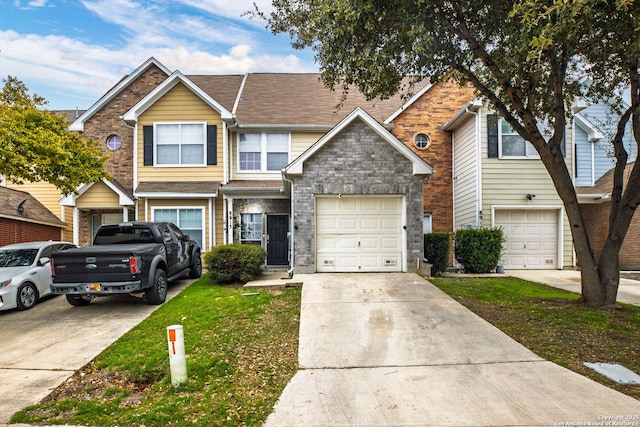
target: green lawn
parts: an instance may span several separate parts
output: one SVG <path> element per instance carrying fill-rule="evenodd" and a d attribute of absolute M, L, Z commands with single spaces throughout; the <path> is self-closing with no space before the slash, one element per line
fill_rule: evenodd
<path fill-rule="evenodd" d="M 559 289 L 510 277 L 498 278 L 429 278 L 431 282 L 471 310 L 540 356 L 640 400 L 640 385 L 620 385 L 584 366 L 582 362 L 594 362 L 617 363 L 640 374 L 640 307 L 622 304 L 623 310 L 606 310 L 586 308 L 576 302 L 579 295 Z"/>
<path fill-rule="evenodd" d="M 201 426 L 244 425 L 259 426 L 265 420 L 286 385 L 297 369 L 297 352 L 299 325 L 300 289 L 289 288 L 271 291 L 260 290 L 258 295 L 242 295 L 253 293 L 237 287 L 209 286 L 209 278 L 203 277 L 155 311 L 152 315 L 113 344 L 92 363 L 38 405 L 27 408 L 13 416 L 12 423 L 73 424 L 99 426 Z M 166 327 L 175 324 L 183 324 L 187 357 L 188 381 L 177 388 L 171 385 Z"/>

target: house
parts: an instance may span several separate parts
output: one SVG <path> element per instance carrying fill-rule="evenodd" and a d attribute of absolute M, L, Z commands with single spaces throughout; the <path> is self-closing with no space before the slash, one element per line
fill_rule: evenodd
<path fill-rule="evenodd" d="M 66 224 L 57 217 L 29 193 L 0 186 L 0 206 L 0 246 L 16 243 L 44 240 L 60 240 Z"/>
<path fill-rule="evenodd" d="M 444 124 L 443 129 L 452 133 L 453 143 L 453 183 L 454 229 L 486 227 L 503 227 L 506 240 L 501 262 L 504 269 L 555 269 L 570 268 L 575 265 L 571 236 L 563 205 L 547 172 L 533 147 L 514 132 L 509 125 L 479 99 L 470 102 Z M 571 132 L 565 142 L 564 152 L 567 163 L 571 169 L 572 159 Z"/>
<path fill-rule="evenodd" d="M 407 271 L 421 267 L 423 224 L 429 223 L 446 232 L 452 211 L 446 191 L 438 190 L 439 210 L 425 210 L 422 204 L 436 193 L 429 186 L 429 178 L 438 167 L 446 171 L 451 160 L 438 154 L 442 144 L 448 144 L 447 134 L 438 134 L 436 122 L 423 127 L 418 139 L 404 127 L 404 136 L 395 137 L 392 119 L 407 117 L 419 108 L 416 99 L 406 104 L 400 95 L 384 101 L 367 101 L 357 90 L 346 95 L 326 89 L 316 74 L 251 73 L 244 75 L 203 75 L 187 76 L 178 71 L 172 72 L 152 57 L 118 83 L 72 123 L 71 129 L 97 139 L 109 157 L 106 167 L 113 179 L 82 185 L 75 194 L 60 198 L 57 193 L 58 212 L 71 224 L 71 240 L 88 245 L 100 223 L 129 220 L 171 220 L 207 248 L 224 243 L 238 242 L 262 245 L 267 251 L 267 265 L 293 267 L 300 271 Z M 426 83 L 416 89 L 425 99 L 440 86 Z M 341 253 L 360 251 L 349 263 Z M 419 139 L 431 134 L 434 141 L 428 144 Z M 448 107 L 452 115 L 459 105 Z"/>

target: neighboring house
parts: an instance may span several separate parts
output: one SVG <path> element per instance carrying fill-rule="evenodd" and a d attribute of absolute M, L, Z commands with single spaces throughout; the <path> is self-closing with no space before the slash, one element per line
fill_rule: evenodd
<path fill-rule="evenodd" d="M 0 207 L 0 246 L 16 243 L 33 241 L 60 240 L 66 224 L 61 221 L 41 203 L 28 193 L 3 187 L 0 187 Z"/>
<path fill-rule="evenodd" d="M 501 262 L 504 269 L 556 269 L 569 268 L 575 266 L 571 236 L 563 205 L 547 172 L 533 147 L 514 132 L 508 124 L 478 100 L 469 103 L 464 107 L 443 126 L 444 130 L 452 132 L 453 144 L 453 181 L 454 229 L 486 227 L 503 227 L 506 240 Z M 571 131 L 567 133 L 564 150 L 567 163 L 571 169 L 572 157 Z"/>

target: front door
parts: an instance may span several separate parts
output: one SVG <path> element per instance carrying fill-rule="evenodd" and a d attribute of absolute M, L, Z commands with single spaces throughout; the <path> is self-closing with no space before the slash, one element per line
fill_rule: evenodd
<path fill-rule="evenodd" d="M 288 265 L 288 257 L 289 241 L 288 237 L 289 225 L 289 219 L 288 215 L 267 215 L 266 233 L 267 249 L 267 265 L 272 266 L 279 266 Z"/>

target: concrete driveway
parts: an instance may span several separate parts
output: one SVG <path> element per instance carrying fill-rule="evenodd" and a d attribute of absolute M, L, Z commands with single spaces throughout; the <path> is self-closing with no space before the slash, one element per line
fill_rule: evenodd
<path fill-rule="evenodd" d="M 146 304 L 141 300 L 126 296 L 118 296 L 96 299 L 87 307 L 74 307 L 68 304 L 65 297 L 60 296 L 46 299 L 29 311 L 12 311 L 0 312 L 0 322 L 2 326 L 2 349 L 0 355 L 0 425 L 8 422 L 13 414 L 24 407 L 37 403 L 76 371 L 88 363 L 117 339 L 159 307 Z M 193 280 L 181 280 L 170 284 L 168 298 L 175 296 Z"/>
<path fill-rule="evenodd" d="M 640 415 L 640 402 L 586 378 L 540 358 L 415 274 L 361 274 L 296 274 L 296 279 L 303 282 L 299 353 L 300 370 L 286 388 L 264 426 L 514 426 L 595 425 L 619 414 Z"/>

